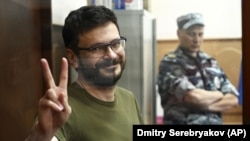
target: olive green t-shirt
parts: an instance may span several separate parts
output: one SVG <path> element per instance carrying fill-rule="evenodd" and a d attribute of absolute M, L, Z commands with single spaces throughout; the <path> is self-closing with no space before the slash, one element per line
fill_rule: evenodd
<path fill-rule="evenodd" d="M 129 91 L 117 86 L 115 89 L 115 100 L 112 102 L 107 102 L 101 101 L 97 99 L 89 94 L 76 83 L 73 83 L 68 89 L 69 103 L 72 109 L 72 112 L 68 120 L 60 130 L 56 133 L 56 137 L 61 141 L 132 141 L 133 131 L 133 124 L 142 124 L 143 122 L 136 100 L 134 95 Z"/>

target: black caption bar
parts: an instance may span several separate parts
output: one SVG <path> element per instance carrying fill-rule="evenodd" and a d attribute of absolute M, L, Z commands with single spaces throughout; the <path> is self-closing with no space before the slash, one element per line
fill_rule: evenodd
<path fill-rule="evenodd" d="M 220 139 L 228 140 L 232 141 L 235 140 L 239 141 L 250 140 L 249 134 L 250 130 L 250 126 L 248 125 L 134 125 L 133 128 L 133 141 L 140 141 L 143 139 L 153 139 L 153 141 L 159 141 L 172 140 L 182 138 L 196 140 Z"/>

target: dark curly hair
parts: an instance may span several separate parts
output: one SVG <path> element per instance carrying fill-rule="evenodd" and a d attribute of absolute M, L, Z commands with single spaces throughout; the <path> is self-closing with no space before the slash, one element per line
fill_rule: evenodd
<path fill-rule="evenodd" d="M 78 43 L 78 36 L 79 34 L 83 34 L 99 26 L 104 25 L 110 22 L 113 22 L 116 26 L 119 32 L 120 32 L 119 27 L 117 22 L 117 18 L 113 11 L 110 9 L 103 6 L 84 6 L 77 9 L 75 10 L 70 12 L 68 16 L 66 17 L 62 33 L 63 38 L 66 48 L 72 49 L 73 51 L 77 52 L 76 48 Z"/>

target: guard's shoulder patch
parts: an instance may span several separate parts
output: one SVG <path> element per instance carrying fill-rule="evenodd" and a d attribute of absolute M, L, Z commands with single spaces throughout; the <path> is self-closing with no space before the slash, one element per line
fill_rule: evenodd
<path fill-rule="evenodd" d="M 169 58 L 176 58 L 176 55 L 174 53 L 170 53 L 166 56 Z"/>

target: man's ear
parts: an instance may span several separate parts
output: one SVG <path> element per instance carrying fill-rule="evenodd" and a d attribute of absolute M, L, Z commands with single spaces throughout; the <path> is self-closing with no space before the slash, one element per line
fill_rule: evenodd
<path fill-rule="evenodd" d="M 66 49 L 66 52 L 65 53 L 70 65 L 74 68 L 78 68 L 78 59 L 75 53 L 70 49 Z"/>
<path fill-rule="evenodd" d="M 177 33 L 178 38 L 180 35 L 180 30 L 178 28 Z"/>

